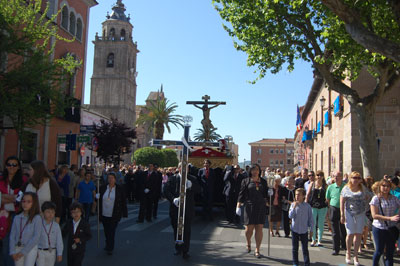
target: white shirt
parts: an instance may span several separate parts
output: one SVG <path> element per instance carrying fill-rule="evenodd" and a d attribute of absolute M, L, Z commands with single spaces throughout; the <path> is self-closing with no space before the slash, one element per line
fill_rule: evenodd
<path fill-rule="evenodd" d="M 32 192 L 37 193 L 38 198 L 39 202 L 39 206 L 43 206 L 41 205 L 46 201 L 51 201 L 51 194 L 49 180 L 47 180 L 47 181 L 43 183 L 41 187 L 37 190 L 36 189 L 31 183 L 29 183 L 26 189 L 26 192 Z"/>
<path fill-rule="evenodd" d="M 75 235 L 77 228 L 78 227 L 81 220 L 80 218 L 76 223 L 74 219 L 73 222 L 73 231 Z"/>
<path fill-rule="evenodd" d="M 114 187 L 110 189 L 109 184 L 103 196 L 102 215 L 106 217 L 112 217 L 113 210 L 114 206 L 115 198 L 115 191 L 116 187 L 114 185 Z"/>

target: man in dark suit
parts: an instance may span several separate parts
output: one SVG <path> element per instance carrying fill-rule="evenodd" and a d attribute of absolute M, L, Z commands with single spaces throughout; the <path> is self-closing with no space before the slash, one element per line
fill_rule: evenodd
<path fill-rule="evenodd" d="M 200 187 L 196 178 L 188 173 L 187 180 L 186 189 L 185 210 L 184 225 L 183 244 L 175 244 L 175 255 L 179 255 L 182 254 L 184 259 L 188 259 L 190 257 L 188 253 L 189 252 L 191 231 L 191 223 L 193 218 L 195 214 L 195 194 L 200 192 Z M 181 175 L 179 172 L 169 177 L 167 182 L 164 187 L 164 194 L 170 203 L 170 208 L 169 212 L 172 226 L 174 231 L 174 239 L 176 242 L 177 230 L 178 216 L 178 212 L 180 189 L 179 191 L 180 185 Z"/>
<path fill-rule="evenodd" d="M 153 202 L 152 210 L 153 212 L 153 218 L 156 219 L 157 219 L 158 204 L 161 197 L 162 181 L 162 174 L 159 170 L 157 165 L 154 165 L 155 175 L 156 176 L 155 181 L 154 195 Z"/>
<path fill-rule="evenodd" d="M 206 159 L 205 161 L 204 159 L 204 167 L 200 169 L 199 168 L 198 176 L 199 178 L 202 191 L 203 209 L 203 217 L 208 219 L 211 220 L 213 219 L 212 212 L 213 201 L 214 185 L 216 177 L 215 174 L 214 169 L 210 168 L 211 164 L 210 160 Z"/>
<path fill-rule="evenodd" d="M 80 203 L 76 202 L 70 206 L 71 215 L 73 219 L 67 222 L 67 231 L 68 235 L 67 246 L 67 258 L 68 266 L 81 266 L 84 256 L 86 247 L 86 243 L 91 237 L 90 225 L 81 217 L 84 213 L 83 207 Z"/>
<path fill-rule="evenodd" d="M 226 198 L 226 214 L 227 220 L 231 223 L 240 223 L 240 216 L 236 216 L 236 207 L 242 180 L 245 178 L 240 172 L 240 167 L 236 164 L 232 169 L 227 171 L 224 177 L 225 186 L 223 191 Z"/>
<path fill-rule="evenodd" d="M 154 169 L 154 165 L 149 163 L 148 170 L 143 173 L 140 177 L 138 184 L 139 188 L 138 194 L 139 193 L 140 202 L 139 213 L 137 222 L 142 223 L 145 217 L 148 222 L 152 222 L 152 210 L 153 200 L 155 196 L 156 189 L 157 175 Z"/>

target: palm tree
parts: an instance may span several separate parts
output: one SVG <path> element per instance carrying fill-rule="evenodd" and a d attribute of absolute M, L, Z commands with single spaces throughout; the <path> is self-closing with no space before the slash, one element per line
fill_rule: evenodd
<path fill-rule="evenodd" d="M 149 132 L 153 131 L 156 139 L 163 139 L 164 131 L 164 126 L 166 127 L 169 133 L 171 132 L 169 124 L 172 124 L 178 127 L 178 125 L 183 127 L 183 117 L 180 115 L 175 115 L 173 114 L 178 106 L 177 107 L 176 103 L 169 104 L 169 101 L 165 99 L 159 99 L 156 101 L 150 101 L 150 106 L 144 108 L 146 111 L 140 115 L 136 123 L 138 125 L 145 125 L 145 124 L 149 125 Z"/>
<path fill-rule="evenodd" d="M 198 141 L 213 141 L 217 141 L 223 137 L 217 133 L 216 132 L 217 128 L 210 128 L 209 137 L 209 139 L 207 140 L 206 137 L 206 133 L 203 128 L 199 128 L 201 129 L 197 129 L 197 133 L 195 133 L 194 138 L 194 140 Z"/>

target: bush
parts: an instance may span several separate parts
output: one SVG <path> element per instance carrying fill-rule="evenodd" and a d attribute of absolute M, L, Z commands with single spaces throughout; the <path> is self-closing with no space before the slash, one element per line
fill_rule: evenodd
<path fill-rule="evenodd" d="M 156 164 L 160 166 L 164 165 L 164 160 L 165 156 L 164 153 L 156 148 L 152 147 L 146 147 L 135 150 L 134 157 L 136 164 L 146 166 L 150 164 Z"/>
<path fill-rule="evenodd" d="M 161 150 L 164 155 L 164 163 L 163 167 L 174 167 L 178 166 L 179 160 L 175 151 L 171 149 L 165 149 Z"/>

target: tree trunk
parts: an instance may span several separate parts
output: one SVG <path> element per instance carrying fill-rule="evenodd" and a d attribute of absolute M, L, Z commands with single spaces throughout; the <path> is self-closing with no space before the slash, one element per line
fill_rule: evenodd
<path fill-rule="evenodd" d="M 355 109 L 355 112 L 351 112 L 357 116 L 359 128 L 360 140 L 359 147 L 361 155 L 361 159 L 363 170 L 363 176 L 365 177 L 370 176 L 374 178 L 374 180 L 380 180 L 381 176 L 379 165 L 379 160 L 378 155 L 379 155 L 376 131 L 375 118 L 376 105 L 372 103 L 365 105 L 361 103 L 357 103 L 359 105 L 351 107 Z"/>

